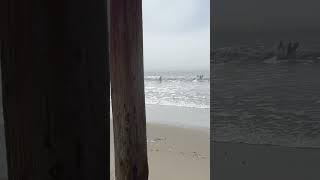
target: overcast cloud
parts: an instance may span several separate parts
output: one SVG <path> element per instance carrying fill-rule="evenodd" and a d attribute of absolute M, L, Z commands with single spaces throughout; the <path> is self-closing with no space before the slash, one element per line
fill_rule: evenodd
<path fill-rule="evenodd" d="M 210 0 L 143 0 L 143 12 L 144 34 L 144 62 L 146 71 L 161 70 L 209 70 L 210 48 Z"/>

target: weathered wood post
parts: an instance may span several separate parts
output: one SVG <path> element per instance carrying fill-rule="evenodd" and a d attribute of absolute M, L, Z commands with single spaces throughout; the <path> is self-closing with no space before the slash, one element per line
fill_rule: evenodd
<path fill-rule="evenodd" d="M 7 29 L 8 37 L 3 41 L 1 62 L 2 68 L 3 98 L 5 127 L 7 146 L 8 168 L 9 180 L 105 180 L 109 178 L 109 171 L 108 167 L 110 162 L 109 149 L 109 95 L 107 30 L 106 0 L 9 0 L 7 6 L 8 12 L 7 16 L 8 20 L 2 28 Z"/>
<path fill-rule="evenodd" d="M 144 81 L 143 58 L 142 6 L 142 0 L 110 0 L 110 51 L 111 83 L 112 105 L 113 117 L 115 152 L 115 174 L 117 180 L 148 180 L 148 175 L 147 145 L 146 132 L 145 101 L 144 96 Z"/>

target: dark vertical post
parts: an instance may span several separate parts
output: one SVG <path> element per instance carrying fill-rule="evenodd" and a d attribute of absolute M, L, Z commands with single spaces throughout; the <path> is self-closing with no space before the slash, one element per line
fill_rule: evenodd
<path fill-rule="evenodd" d="M 104 180 L 109 178 L 109 116 L 109 83 L 108 74 L 107 19 L 106 4 L 105 0 L 8 0 L 8 21 L 5 28 L 8 28 L 8 38 L 3 42 L 1 59 L 2 71 L 4 115 L 7 146 L 8 168 L 9 180 Z"/>
<path fill-rule="evenodd" d="M 117 180 L 148 180 L 148 175 L 147 144 L 146 135 L 145 99 L 144 98 L 144 81 L 143 58 L 142 8 L 142 0 L 110 0 L 110 46 L 111 88 L 112 100 L 113 120 L 114 132 L 115 154 L 115 172 Z"/>

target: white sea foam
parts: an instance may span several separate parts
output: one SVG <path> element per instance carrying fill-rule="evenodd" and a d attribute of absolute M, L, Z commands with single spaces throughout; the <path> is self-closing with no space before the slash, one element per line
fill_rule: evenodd
<path fill-rule="evenodd" d="M 172 106 L 186 107 L 197 108 L 210 108 L 210 95 L 209 72 L 153 72 L 145 74 L 145 92 L 146 104 L 150 104 Z M 203 75 L 202 79 L 199 75 Z M 159 80 L 161 76 L 161 81 Z"/>

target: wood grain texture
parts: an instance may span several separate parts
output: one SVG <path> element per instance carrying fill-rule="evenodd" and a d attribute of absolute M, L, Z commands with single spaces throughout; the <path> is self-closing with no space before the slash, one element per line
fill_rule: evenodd
<path fill-rule="evenodd" d="M 146 132 L 146 121 L 145 108 L 144 85 L 143 54 L 142 21 L 142 0 L 110 0 L 110 48 L 111 86 L 114 133 L 115 151 L 115 172 L 117 180 L 148 180 L 148 174 L 147 145 Z"/>
<path fill-rule="evenodd" d="M 9 31 L 9 36 L 3 43 L 1 56 L 3 92 L 4 117 L 6 136 L 9 180 L 52 180 L 56 179 L 63 180 L 106 180 L 109 176 L 109 116 L 109 90 L 107 32 L 107 21 L 106 4 L 104 0 L 9 0 L 9 6 L 7 27 Z"/>

